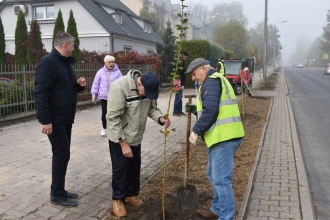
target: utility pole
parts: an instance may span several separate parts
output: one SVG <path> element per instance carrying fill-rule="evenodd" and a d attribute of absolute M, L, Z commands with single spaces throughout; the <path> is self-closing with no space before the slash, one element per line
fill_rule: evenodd
<path fill-rule="evenodd" d="M 268 8 L 268 0 L 265 0 L 265 9 L 264 26 L 264 49 L 263 66 L 263 77 L 264 81 L 266 79 L 267 71 L 267 31 L 268 27 L 267 22 L 268 18 L 267 14 Z"/>

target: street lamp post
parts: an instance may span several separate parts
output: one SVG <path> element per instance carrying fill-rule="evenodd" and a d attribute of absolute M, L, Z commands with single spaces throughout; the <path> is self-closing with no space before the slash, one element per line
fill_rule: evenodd
<path fill-rule="evenodd" d="M 288 22 L 286 21 L 280 21 L 282 22 L 278 22 L 274 24 L 274 33 L 275 31 L 274 36 L 274 64 L 273 68 L 274 72 L 276 68 L 276 51 L 275 53 L 276 49 L 276 34 L 277 36 L 276 31 L 276 24 Z"/>
<path fill-rule="evenodd" d="M 268 18 L 267 14 L 268 8 L 268 0 L 265 0 L 265 9 L 264 26 L 264 48 L 263 65 L 263 77 L 264 81 L 266 79 L 267 71 L 267 28 L 268 30 L 267 22 Z"/>

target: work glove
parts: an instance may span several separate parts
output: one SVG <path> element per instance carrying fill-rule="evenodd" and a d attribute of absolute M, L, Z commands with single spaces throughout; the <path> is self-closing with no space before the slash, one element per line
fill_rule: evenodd
<path fill-rule="evenodd" d="M 195 148 L 197 146 L 200 136 L 195 133 L 196 132 L 191 132 L 189 139 L 190 144 L 192 144 Z"/>
<path fill-rule="evenodd" d="M 185 112 L 188 112 L 189 110 L 189 105 L 191 109 L 191 114 L 192 112 L 195 116 L 196 115 L 196 111 L 197 111 L 196 105 L 192 104 L 189 104 L 188 101 L 185 105 Z"/>
<path fill-rule="evenodd" d="M 96 103 L 96 96 L 94 95 L 92 95 L 92 101 L 95 105 Z"/>

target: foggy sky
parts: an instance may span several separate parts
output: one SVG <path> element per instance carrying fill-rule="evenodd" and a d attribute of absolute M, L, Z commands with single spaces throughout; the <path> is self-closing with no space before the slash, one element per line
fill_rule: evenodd
<path fill-rule="evenodd" d="M 326 16 L 330 7 L 330 0 L 268 0 L 268 25 L 277 23 L 283 21 L 288 21 L 285 23 L 280 23 L 276 25 L 279 31 L 279 33 L 282 37 L 279 39 L 282 45 L 282 57 L 284 63 L 288 62 L 289 58 L 294 52 L 297 46 L 297 41 L 302 38 L 307 39 L 311 42 L 323 34 L 323 27 L 327 25 Z M 265 12 L 265 0 L 235 0 L 238 2 L 242 3 L 244 9 L 243 12 L 248 19 L 249 23 L 248 28 L 255 27 L 257 23 L 264 20 Z M 229 3 L 234 0 L 209 0 L 205 1 L 189 0 L 184 0 L 185 5 L 202 3 L 201 4 L 207 5 L 211 10 L 213 5 L 221 2 L 224 3 Z M 172 0 L 172 4 L 176 3 L 177 4 L 182 2 L 178 0 Z"/>

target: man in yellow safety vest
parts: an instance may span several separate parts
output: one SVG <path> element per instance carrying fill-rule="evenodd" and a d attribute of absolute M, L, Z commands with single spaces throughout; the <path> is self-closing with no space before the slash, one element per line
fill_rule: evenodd
<path fill-rule="evenodd" d="M 215 72 L 204 58 L 197 58 L 189 64 L 186 74 L 192 73 L 192 80 L 197 82 L 199 86 L 199 91 L 196 104 L 197 110 L 197 122 L 193 127 L 193 131 L 190 135 L 189 141 L 192 145 L 196 146 L 200 137 L 204 139 L 208 148 L 208 157 L 207 174 L 212 187 L 214 197 L 210 209 L 206 210 L 198 209 L 196 213 L 205 218 L 233 219 L 235 211 L 235 202 L 232 187 L 232 174 L 234 162 L 234 156 L 236 151 L 240 145 L 244 136 L 244 132 L 236 97 L 232 88 L 228 80 L 218 72 Z"/>

